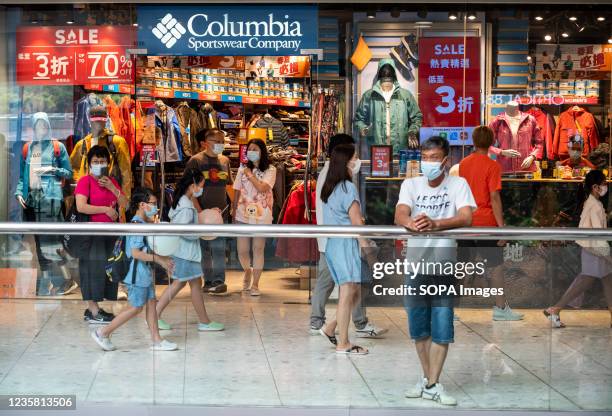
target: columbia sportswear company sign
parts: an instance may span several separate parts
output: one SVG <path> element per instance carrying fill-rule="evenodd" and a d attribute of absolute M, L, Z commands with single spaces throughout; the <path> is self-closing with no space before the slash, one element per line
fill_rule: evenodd
<path fill-rule="evenodd" d="M 179 6 L 170 8 L 162 6 L 139 6 L 137 11 L 139 28 L 138 33 L 139 47 L 146 48 L 149 55 L 200 55 L 205 56 L 228 55 L 299 55 L 302 49 L 316 49 L 318 44 L 318 8 L 313 5 L 280 5 L 276 6 L 242 5 Z"/>

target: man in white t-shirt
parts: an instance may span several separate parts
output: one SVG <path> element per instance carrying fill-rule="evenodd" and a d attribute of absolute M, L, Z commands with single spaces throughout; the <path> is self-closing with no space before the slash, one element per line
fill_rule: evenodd
<path fill-rule="evenodd" d="M 447 139 L 435 136 L 422 143 L 421 151 L 422 158 L 421 165 L 422 176 L 405 180 L 402 185 L 395 215 L 395 223 L 417 233 L 471 226 L 473 212 L 477 206 L 468 184 L 464 178 L 451 176 L 445 171 L 450 148 Z M 430 274 L 420 274 L 414 279 L 407 278 L 407 286 L 416 288 L 415 294 L 407 296 L 405 300 L 409 323 L 410 337 L 415 340 L 415 344 L 424 375 L 423 379 L 413 388 L 406 392 L 406 397 L 433 400 L 445 405 L 457 405 L 456 399 L 444 391 L 443 386 L 438 382 L 448 351 L 449 344 L 454 342 L 453 311 L 455 297 L 451 294 L 435 295 L 420 295 L 422 288 L 433 286 L 440 288 L 454 287 L 455 279 L 453 275 L 445 275 L 441 272 L 426 272 Z M 456 241 L 452 239 L 434 238 L 429 239 L 411 238 L 407 245 L 407 259 L 411 262 L 423 262 L 434 266 L 429 270 L 440 270 L 436 265 L 452 263 L 456 261 Z"/>
<path fill-rule="evenodd" d="M 317 238 L 320 257 L 317 267 L 317 278 L 311 301 L 310 331 L 314 335 L 320 334 L 325 322 L 325 306 L 334 288 L 334 282 L 331 276 L 325 257 L 325 253 L 327 238 Z M 359 337 L 370 338 L 378 338 L 389 330 L 385 328 L 380 328 L 376 326 L 368 320 L 364 303 L 364 297 L 368 292 L 363 287 L 361 291 L 362 297 L 362 301 L 356 304 L 352 314 L 352 318 L 356 329 L 356 335 Z M 317 178 L 316 193 L 316 216 L 318 225 L 324 225 L 323 220 L 323 210 L 321 198 L 321 191 L 329 169 L 329 161 L 326 161 Z M 337 145 L 346 144 L 355 144 L 354 138 L 349 135 L 343 134 L 338 134 L 330 138 L 328 153 L 329 155 Z M 353 175 L 354 179 L 359 173 L 360 164 L 359 162 Z"/>

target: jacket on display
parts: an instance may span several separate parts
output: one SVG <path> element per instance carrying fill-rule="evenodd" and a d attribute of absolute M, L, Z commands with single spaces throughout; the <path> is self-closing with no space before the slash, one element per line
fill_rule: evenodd
<path fill-rule="evenodd" d="M 530 167 L 525 169 L 521 168 L 524 159 L 531 155 L 537 159 L 541 159 L 543 155 L 543 140 L 540 127 L 534 117 L 526 113 L 522 113 L 517 135 L 513 136 L 508 117 L 504 112 L 495 118 L 488 126 L 493 130 L 496 144 L 490 148 L 490 152 L 496 155 L 502 169 L 502 173 L 521 171 L 535 171 L 537 166 L 533 162 Z M 501 155 L 502 150 L 512 149 L 517 150 L 521 156 L 517 158 L 509 158 Z"/>
<path fill-rule="evenodd" d="M 556 123 L 553 116 L 537 107 L 531 107 L 525 112 L 535 118 L 537 123 L 541 130 L 541 134 L 545 144 L 546 150 L 545 148 L 546 155 L 549 160 L 553 160 L 554 158 L 553 143 L 556 126 Z"/>
<path fill-rule="evenodd" d="M 555 132 L 553 146 L 555 158 L 564 159 L 569 157 L 568 150 L 568 143 L 571 137 L 578 133 L 582 136 L 584 145 L 583 152 L 583 156 L 587 157 L 599 144 L 599 135 L 595 120 L 592 114 L 580 107 L 575 106 L 562 113 L 559 118 Z"/>
<path fill-rule="evenodd" d="M 199 110 L 193 112 L 190 119 L 191 124 L 190 129 L 192 141 L 192 145 L 198 150 L 194 154 L 199 152 L 197 141 L 195 139 L 196 135 L 201 131 L 218 127 L 219 126 L 217 113 L 210 104 L 206 103 L 200 106 Z"/>
<path fill-rule="evenodd" d="M 180 199 L 176 208 L 171 208 L 169 212 L 169 218 L 173 224 L 198 224 L 198 216 L 197 211 L 192 202 L 187 196 L 183 195 Z M 201 250 L 198 236 L 186 236 L 179 236 L 179 243 L 174 255 L 175 257 L 194 262 L 201 262 Z"/>
<path fill-rule="evenodd" d="M 103 105 L 103 102 L 94 94 L 92 93 L 87 95 L 78 101 L 75 106 L 74 131 L 75 141 L 78 141 L 89 134 L 91 130 L 91 124 L 89 118 L 89 111 L 91 107 Z"/>
<path fill-rule="evenodd" d="M 27 202 L 30 189 L 30 181 L 31 159 L 33 149 L 39 145 L 41 146 L 41 160 L 40 167 L 53 167 L 55 171 L 41 175 L 40 180 L 42 193 L 46 199 L 55 200 L 63 200 L 63 180 L 71 178 L 73 174 L 68 154 L 64 145 L 59 142 L 55 145 L 51 135 L 51 128 L 47 113 L 35 113 L 32 119 L 33 127 L 39 121 L 43 121 L 48 127 L 48 135 L 39 141 L 34 141 L 29 143 L 25 157 L 20 153 L 20 175 L 16 189 L 15 196 L 22 196 Z M 59 146 L 59 155 L 56 154 L 55 146 Z"/>
<path fill-rule="evenodd" d="M 408 147 L 408 134 L 418 135 L 422 124 L 422 114 L 414 97 L 408 90 L 401 88 L 399 82 L 395 82 L 394 90 L 389 104 L 387 104 L 383 95 L 380 81 L 375 77 L 373 88 L 363 94 L 355 114 L 355 127 L 360 131 L 367 127 L 371 128 L 366 139 L 369 145 L 374 144 L 383 145 L 388 144 L 392 145 L 394 154 Z M 396 69 L 396 74 L 400 74 L 393 60 L 389 59 L 383 59 L 379 62 L 378 69 L 388 63 Z M 390 111 L 389 123 L 391 132 L 390 143 L 387 142 L 387 111 Z"/>
<path fill-rule="evenodd" d="M 119 170 L 120 178 L 115 178 L 120 184 L 123 192 L 128 199 L 131 194 L 132 177 L 131 168 L 131 164 L 128 147 L 126 141 L 120 136 L 112 134 L 106 130 L 98 140 L 98 145 L 106 147 L 111 154 L 111 159 L 109 162 L 109 172 L 116 170 L 115 165 L 117 162 Z M 70 156 L 70 161 L 73 171 L 73 178 L 76 183 L 82 177 L 88 174 L 87 158 L 86 155 L 91 148 L 92 138 L 91 134 L 76 144 Z M 112 138 L 113 148 L 109 148 L 109 137 Z"/>
<path fill-rule="evenodd" d="M 104 105 L 107 110 L 111 124 L 109 130 L 114 133 L 119 134 L 123 129 L 123 121 L 121 117 L 119 107 L 108 94 L 102 99 L 104 104 Z"/>
<path fill-rule="evenodd" d="M 150 126 L 155 126 L 155 136 L 157 148 L 157 152 L 162 163 L 167 162 L 177 162 L 183 160 L 183 156 L 181 140 L 181 134 L 177 117 L 174 110 L 170 107 L 166 106 L 164 112 L 154 107 L 149 109 L 147 116 L 147 124 Z"/>
<path fill-rule="evenodd" d="M 185 102 L 181 102 L 175 109 L 175 111 L 181 135 L 181 139 L 182 150 L 185 157 L 191 157 L 199 152 L 199 146 L 195 137 L 197 133 L 191 125 L 198 125 L 194 121 L 197 116 L 197 112 L 189 107 L 189 105 Z"/>
<path fill-rule="evenodd" d="M 265 143 L 268 145 L 279 145 L 285 148 L 289 146 L 289 138 L 288 133 L 282 122 L 268 114 L 266 114 L 255 123 L 254 128 L 262 128 L 267 130 L 271 130 L 272 134 L 272 138 Z"/>
<path fill-rule="evenodd" d="M 133 158 L 137 152 L 135 140 L 136 129 L 135 116 L 135 101 L 128 96 L 124 96 L 121 101 L 118 107 L 119 111 L 119 115 L 121 122 L 121 128 L 118 134 L 125 139 L 129 149 L 130 157 Z"/>

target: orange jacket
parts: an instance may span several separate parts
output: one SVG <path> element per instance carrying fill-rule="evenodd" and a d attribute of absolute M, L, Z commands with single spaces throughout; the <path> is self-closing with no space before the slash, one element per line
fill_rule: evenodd
<path fill-rule="evenodd" d="M 556 127 L 553 145 L 555 159 L 556 158 L 563 160 L 569 157 L 568 150 L 568 145 L 569 139 L 579 132 L 583 138 L 584 142 L 583 152 L 583 156 L 588 156 L 599 144 L 599 135 L 593 115 L 580 107 L 574 106 L 561 114 Z"/>

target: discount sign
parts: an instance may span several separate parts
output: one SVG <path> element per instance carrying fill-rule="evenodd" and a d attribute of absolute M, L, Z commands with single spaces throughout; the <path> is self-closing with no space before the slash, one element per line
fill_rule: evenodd
<path fill-rule="evenodd" d="M 68 27 L 22 27 L 17 30 L 16 38 L 17 52 L 17 84 L 22 85 L 81 85 L 91 83 L 108 84 L 134 83 L 133 61 L 128 57 L 127 50 L 136 46 L 136 34 L 133 27 L 92 26 L 82 27 L 66 26 Z"/>
<path fill-rule="evenodd" d="M 423 127 L 452 127 L 456 128 L 479 125 L 480 120 L 480 38 L 475 37 L 458 38 L 421 38 L 419 42 L 419 104 L 423 114 Z"/>

